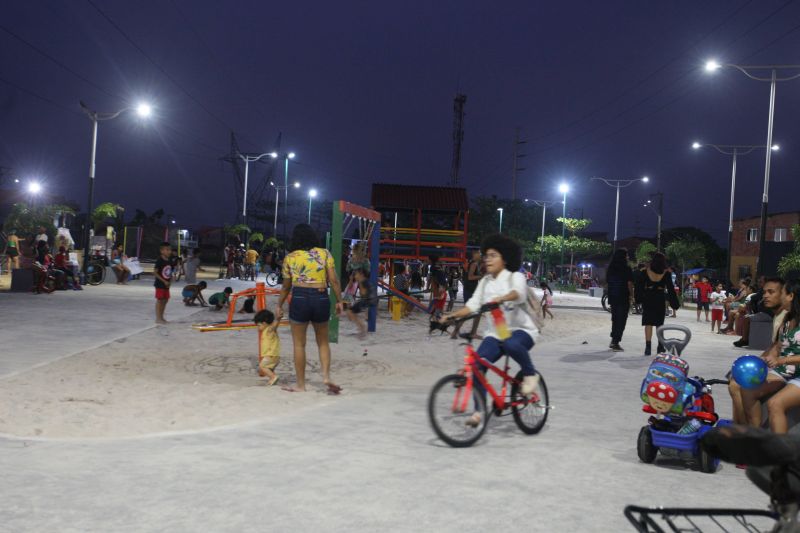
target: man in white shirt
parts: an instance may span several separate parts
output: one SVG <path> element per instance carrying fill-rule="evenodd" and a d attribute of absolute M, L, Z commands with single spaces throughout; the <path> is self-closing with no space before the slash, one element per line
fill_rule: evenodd
<path fill-rule="evenodd" d="M 46 233 L 46 231 L 44 227 L 39 227 L 38 230 L 39 234 L 35 237 L 34 245 L 38 244 L 38 242 L 43 241 L 48 244 L 48 237 Z"/>

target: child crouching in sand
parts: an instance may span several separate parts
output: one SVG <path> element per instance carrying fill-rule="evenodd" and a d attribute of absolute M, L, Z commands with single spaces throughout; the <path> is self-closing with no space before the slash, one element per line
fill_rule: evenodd
<path fill-rule="evenodd" d="M 268 385 L 274 385 L 278 380 L 278 376 L 274 371 L 280 360 L 280 341 L 276 331 L 279 323 L 273 313 L 265 309 L 255 314 L 254 321 L 257 326 L 259 334 L 259 376 L 269 378 Z"/>

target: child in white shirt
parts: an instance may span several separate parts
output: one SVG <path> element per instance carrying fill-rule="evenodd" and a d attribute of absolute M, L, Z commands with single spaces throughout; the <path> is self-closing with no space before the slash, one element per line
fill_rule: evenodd
<path fill-rule="evenodd" d="M 724 291 L 722 283 L 718 283 L 716 286 L 714 291 L 710 294 L 709 299 L 711 303 L 711 331 L 714 332 L 716 323 L 717 332 L 721 328 L 721 324 L 723 320 L 724 306 L 727 296 L 725 291 Z"/>

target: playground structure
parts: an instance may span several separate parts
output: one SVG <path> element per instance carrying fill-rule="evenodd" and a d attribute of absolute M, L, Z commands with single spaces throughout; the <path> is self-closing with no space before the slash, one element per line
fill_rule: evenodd
<path fill-rule="evenodd" d="M 385 261 L 388 267 L 389 281 L 388 286 L 381 285 L 387 292 L 415 307 L 427 311 L 427 307 L 415 298 L 394 291 L 394 264 L 409 262 L 423 263 L 431 256 L 438 256 L 440 264 L 467 266 L 467 245 L 469 206 L 466 189 L 455 187 L 438 187 L 385 184 L 372 184 L 372 206 L 381 216 L 379 261 Z"/>
<path fill-rule="evenodd" d="M 378 231 L 374 231 L 376 225 L 380 224 L 381 216 L 379 212 L 341 200 L 333 202 L 331 231 L 327 245 L 327 249 L 333 254 L 337 278 L 341 280 L 348 260 L 343 253 L 343 245 L 346 240 L 351 247 L 358 241 L 368 246 L 368 255 L 370 259 L 370 284 L 376 288 L 378 281 L 378 271 L 380 244 Z M 329 326 L 329 342 L 338 342 L 339 330 L 339 318 L 335 311 L 335 299 L 331 297 L 331 318 Z M 377 309 L 373 306 L 369 308 L 367 324 L 369 333 L 376 331 Z"/>
<path fill-rule="evenodd" d="M 202 324 L 193 324 L 192 328 L 202 332 L 236 330 L 257 328 L 257 325 L 250 319 L 238 320 L 234 320 L 234 316 L 236 312 L 236 303 L 239 298 L 244 298 L 253 297 L 255 300 L 254 311 L 256 312 L 266 309 L 266 299 L 267 295 L 276 295 L 280 294 L 280 289 L 275 289 L 267 288 L 264 282 L 257 282 L 256 287 L 248 289 L 232 294 L 229 301 L 229 306 L 227 318 L 225 322 L 218 322 Z M 288 324 L 288 321 L 281 321 L 281 325 Z"/>

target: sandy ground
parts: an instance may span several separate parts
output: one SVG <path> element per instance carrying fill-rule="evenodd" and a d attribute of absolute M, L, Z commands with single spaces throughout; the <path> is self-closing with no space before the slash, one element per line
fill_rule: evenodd
<path fill-rule="evenodd" d="M 194 323 L 224 320 L 225 313 L 194 308 L 194 313 L 164 326 L 152 327 L 78 354 L 0 381 L 0 434 L 29 437 L 76 438 L 112 438 L 137 436 L 174 431 L 199 430 L 261 420 L 311 405 L 318 406 L 331 401 L 323 392 L 316 347 L 309 333 L 310 394 L 289 394 L 277 386 L 270 387 L 257 374 L 257 334 L 255 330 L 199 332 L 189 327 Z M 384 304 L 380 309 L 380 332 L 360 342 L 354 335 L 354 326 L 344 318 L 341 342 L 333 348 L 332 375 L 348 396 L 383 386 L 427 382 L 432 371 L 446 372 L 458 365 L 463 349 L 443 336 L 427 337 L 427 319 L 418 311 L 402 322 L 391 322 Z M 601 314 L 557 309 L 558 320 L 548 320 L 540 338 L 541 343 L 581 330 L 605 328 L 607 316 Z M 282 360 L 276 370 L 281 379 L 277 385 L 295 382 L 290 328 L 281 326 Z M 275 298 L 269 298 L 268 307 L 273 308 Z"/>
<path fill-rule="evenodd" d="M 253 372 L 255 332 L 200 333 L 189 329 L 207 310 L 191 316 L 172 306 L 167 313 L 175 322 L 163 328 L 151 327 L 152 288 L 136 285 L 122 289 L 102 286 L 81 296 L 55 293 L 49 301 L 26 295 L 0 300 L 0 312 L 34 313 L 40 321 L 20 320 L 13 332 L 0 331 L 0 369 L 8 358 L 14 360 L 0 380 L 0 464 L 0 532 L 285 531 L 496 531 L 514 528 L 532 531 L 631 531 L 622 513 L 625 504 L 765 508 L 768 499 L 747 481 L 742 472 L 726 464 L 713 476 L 697 472 L 691 463 L 665 457 L 647 466 L 636 459 L 636 435 L 646 421 L 637 392 L 650 358 L 642 357 L 643 335 L 636 316 L 630 318 L 621 354 L 608 351 L 609 315 L 599 309 L 599 300 L 579 295 L 556 295 L 556 320 L 549 323 L 533 352 L 534 362 L 546 378 L 553 408 L 544 431 L 535 436 L 524 436 L 508 417 L 493 418 L 483 439 L 470 449 L 451 449 L 435 438 L 427 420 L 426 403 L 431 384 L 460 365 L 459 343 L 444 337 L 429 337 L 421 315 L 397 324 L 382 316 L 378 332 L 362 342 L 352 335 L 355 327 L 345 322 L 340 344 L 334 346 L 334 377 L 345 389 L 340 397 L 322 394 L 319 374 L 312 371 L 310 393 L 298 394 L 264 386 Z M 694 312 L 682 311 L 676 321 L 695 333 L 686 355 L 694 374 L 720 377 L 743 350 L 732 349 L 729 337 L 711 334 L 707 324 L 694 322 Z M 83 333 L 81 317 L 88 313 L 103 318 L 105 326 Z M 278 371 L 291 382 L 288 332 L 282 332 L 285 357 Z M 731 415 L 726 391 L 718 387 L 715 394 L 720 415 Z M 41 333 L 39 323 L 57 325 L 58 344 Z M 102 314 L 115 305 L 125 308 L 125 314 Z"/>

